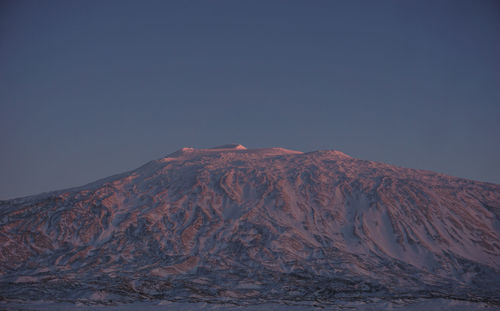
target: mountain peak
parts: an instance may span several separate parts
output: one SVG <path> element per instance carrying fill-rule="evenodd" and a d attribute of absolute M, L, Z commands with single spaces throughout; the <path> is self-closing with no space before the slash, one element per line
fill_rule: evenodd
<path fill-rule="evenodd" d="M 242 150 L 246 150 L 248 149 L 244 146 L 240 144 L 224 144 L 226 145 L 222 145 L 210 148 L 208 149 L 227 149 Z"/>
<path fill-rule="evenodd" d="M 135 170 L 77 188 L 32 197 L 0 202 L 0 297 L 2 301 L 62 299 L 72 302 L 104 303 L 127 302 L 136 299 L 197 301 L 246 304 L 275 301 L 296 303 L 305 297 L 323 302 L 328 309 L 342 299 L 363 302 L 388 297 L 415 299 L 463 297 L 472 301 L 490 301 L 500 304 L 500 186 L 351 158 L 339 151 L 325 150 L 304 153 L 277 147 L 248 149 L 236 143 L 208 149 L 183 148 L 168 157 L 152 161 Z"/>

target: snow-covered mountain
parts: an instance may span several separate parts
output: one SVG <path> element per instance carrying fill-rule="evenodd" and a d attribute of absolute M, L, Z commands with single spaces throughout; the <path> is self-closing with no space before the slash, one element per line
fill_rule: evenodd
<path fill-rule="evenodd" d="M 243 304 L 269 302 L 313 302 L 327 304 L 340 300 L 355 300 L 444 297 L 474 301 L 500 302 L 500 185 L 473 181 L 420 170 L 402 168 L 380 163 L 355 159 L 339 151 L 298 152 L 281 148 L 247 149 L 240 145 L 226 145 L 210 149 L 185 148 L 132 171 L 104 179 L 82 187 L 0 202 L 0 300 L 52 300 L 76 302 L 127 302 L 143 300 L 210 301 Z"/>

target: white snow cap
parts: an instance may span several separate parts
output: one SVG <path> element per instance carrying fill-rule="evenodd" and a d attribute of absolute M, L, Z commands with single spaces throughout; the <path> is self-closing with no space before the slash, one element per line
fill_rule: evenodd
<path fill-rule="evenodd" d="M 225 144 L 227 145 L 223 145 L 210 148 L 211 149 L 229 149 L 242 150 L 246 150 L 248 149 L 244 146 L 240 144 Z"/>

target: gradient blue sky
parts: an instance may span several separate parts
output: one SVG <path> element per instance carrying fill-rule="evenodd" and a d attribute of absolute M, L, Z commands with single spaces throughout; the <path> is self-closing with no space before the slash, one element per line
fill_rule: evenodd
<path fill-rule="evenodd" d="M 500 183 L 500 1 L 89 1 L 16 1 L 0 1 L 0 200 L 75 186 L 134 168 L 186 146 L 203 148 L 233 142 L 240 143 L 250 148 L 277 146 L 304 151 L 336 149 L 356 157 L 408 167 L 427 169 L 467 178 Z"/>

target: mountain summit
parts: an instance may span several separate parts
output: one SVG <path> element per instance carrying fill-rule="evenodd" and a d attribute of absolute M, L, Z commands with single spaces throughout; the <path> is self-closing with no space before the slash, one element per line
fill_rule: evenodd
<path fill-rule="evenodd" d="M 126 173 L 110 177 L 82 187 L 0 202 L 0 295 L 2 300 L 59 300 L 75 302 L 126 302 L 140 300 L 168 300 L 246 303 L 310 301 L 326 305 L 342 299 L 353 300 L 450 297 L 462 300 L 500 302 L 500 185 L 473 181 L 420 170 L 409 169 L 353 158 L 339 151 L 300 152 L 281 148 L 247 149 L 237 143 L 206 149 L 185 148 Z"/>
<path fill-rule="evenodd" d="M 244 146 L 240 144 L 226 144 L 228 145 L 223 145 L 211 148 L 212 149 L 227 149 L 242 150 L 246 150 L 248 149 Z"/>

